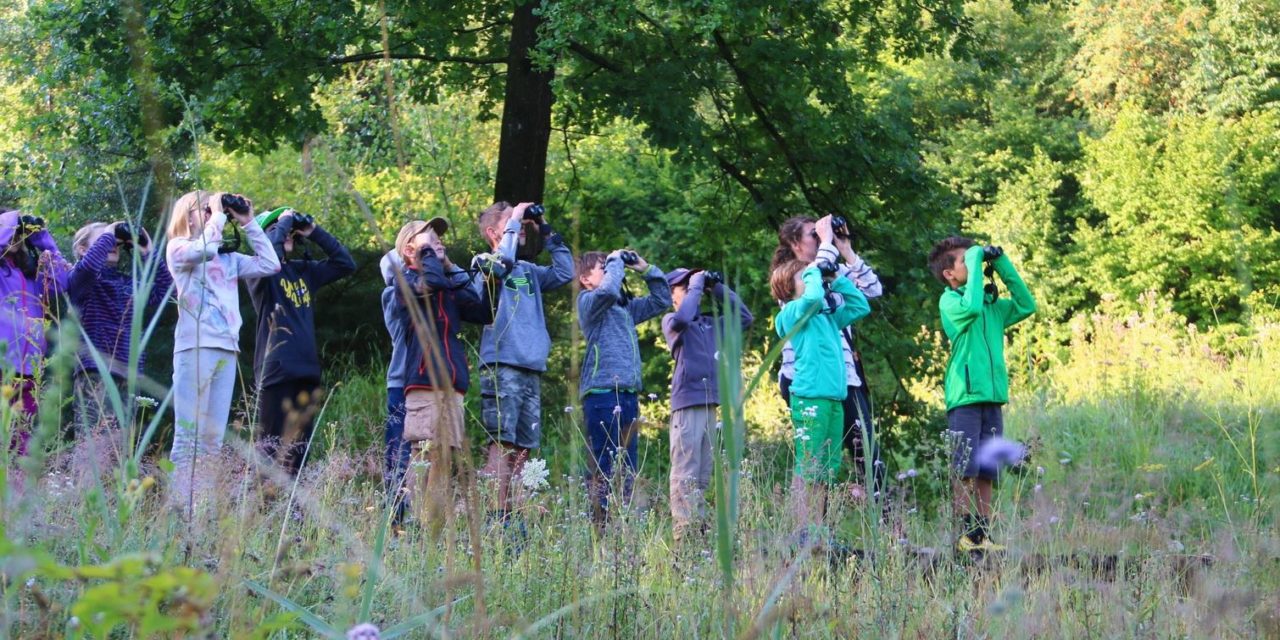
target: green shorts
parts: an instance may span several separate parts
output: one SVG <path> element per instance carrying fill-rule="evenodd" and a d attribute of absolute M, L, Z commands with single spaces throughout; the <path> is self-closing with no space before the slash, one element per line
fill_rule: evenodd
<path fill-rule="evenodd" d="M 794 428 L 796 457 L 795 474 L 806 482 L 820 482 L 831 484 L 835 482 L 841 466 L 844 425 L 842 401 L 822 398 L 805 398 L 792 395 L 790 401 L 791 414 Z"/>

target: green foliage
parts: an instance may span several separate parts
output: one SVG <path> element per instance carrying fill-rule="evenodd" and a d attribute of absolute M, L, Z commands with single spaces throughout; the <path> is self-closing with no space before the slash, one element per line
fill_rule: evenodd
<path fill-rule="evenodd" d="M 171 565 L 155 554 L 130 553 L 121 555 L 103 564 L 76 566 L 61 565 L 46 553 L 14 545 L 7 537 L 0 541 L 0 558 L 9 566 L 27 566 L 16 573 L 6 573 L 10 579 L 29 580 L 32 588 L 60 590 L 64 584 L 74 588 L 79 594 L 66 610 L 72 615 L 67 625 L 67 638 L 107 638 L 122 626 L 140 637 L 172 636 L 186 632 L 197 632 L 207 625 L 207 616 L 218 593 L 218 587 L 213 577 L 201 570 Z"/>
<path fill-rule="evenodd" d="M 1130 109 L 1121 113 L 1109 131 L 1101 138 L 1087 143 L 1081 178 L 1086 197 L 1102 216 L 1096 226 L 1079 228 L 1075 239 L 1089 256 L 1082 283 L 1097 294 L 1111 293 L 1134 302 L 1143 291 L 1175 291 L 1175 309 L 1197 323 L 1238 322 L 1248 318 L 1247 300 L 1254 290 L 1265 291 L 1268 299 L 1280 291 L 1280 275 L 1274 257 L 1280 254 L 1280 231 L 1276 224 L 1275 182 L 1280 176 L 1280 161 L 1274 155 L 1280 121 L 1274 113 L 1259 114 L 1234 122 L 1210 122 L 1190 115 L 1158 119 Z"/>

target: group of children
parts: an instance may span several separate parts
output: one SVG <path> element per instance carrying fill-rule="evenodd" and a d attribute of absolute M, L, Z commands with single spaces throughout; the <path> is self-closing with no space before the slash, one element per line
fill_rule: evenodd
<path fill-rule="evenodd" d="M 468 270 L 449 262 L 443 239 L 451 226 L 443 218 L 406 223 L 398 234 L 394 249 L 381 259 L 384 319 L 394 347 L 387 377 L 386 487 L 396 499 L 395 520 L 401 519 L 414 491 L 429 484 L 407 470 L 421 468 L 448 469 L 463 436 L 463 397 L 470 384 L 469 364 L 457 333 L 460 321 L 483 325 L 478 353 L 481 421 L 488 440 L 485 474 L 496 484 L 497 514 L 504 519 L 511 509 L 513 484 L 542 437 L 541 383 L 552 344 L 546 323 L 543 294 L 579 280 L 578 318 L 587 345 L 579 386 L 592 464 L 591 491 L 594 521 L 605 522 L 610 495 L 629 497 L 636 467 L 641 367 L 636 326 L 669 310 L 674 290 L 678 308 L 663 319 L 663 329 L 677 363 L 673 386 L 671 507 L 679 533 L 700 524 L 705 513 L 700 499 L 709 485 L 718 394 L 716 383 L 716 315 L 703 300 L 704 292 L 737 308 L 745 330 L 752 318 L 724 283 L 706 283 L 706 271 L 681 268 L 666 274 L 632 251 L 586 252 L 576 260 L 539 205 L 497 202 L 480 213 L 477 230 L 491 251 L 475 256 Z M 627 267 L 643 275 L 649 294 L 634 297 L 622 286 Z M 529 246 L 544 247 L 551 259 L 546 266 L 523 259 Z"/>
<path fill-rule="evenodd" d="M 450 223 L 442 218 L 405 223 L 381 263 L 383 316 L 393 347 L 387 375 L 386 486 L 398 522 L 424 480 L 408 470 L 448 463 L 464 442 L 463 397 L 471 383 L 471 365 L 459 333 L 462 322 L 482 325 L 478 365 L 481 419 L 488 441 L 485 474 L 495 482 L 499 515 L 511 510 L 513 481 L 541 441 L 541 382 L 551 348 L 542 295 L 578 280 L 578 320 L 587 345 L 578 383 L 592 464 L 590 486 L 595 522 L 604 524 L 610 497 L 628 499 L 636 466 L 641 366 L 636 325 L 662 315 L 662 331 L 675 361 L 671 392 L 670 505 L 677 539 L 705 528 L 704 496 L 710 481 L 717 427 L 719 343 L 730 322 L 745 332 L 754 318 L 718 273 L 684 267 L 665 273 L 632 251 L 586 252 L 575 259 L 539 204 L 497 202 L 478 215 L 478 232 L 491 251 L 475 256 L 468 269 L 452 263 L 444 248 Z M 237 372 L 241 320 L 238 281 L 244 279 L 258 319 L 254 366 L 259 433 L 264 453 L 294 474 L 301 468 L 324 390 L 315 338 L 314 292 L 356 270 L 349 251 L 310 217 L 284 207 L 254 216 L 251 202 L 237 195 L 197 191 L 178 199 L 169 218 L 165 254 L 153 256 L 151 238 L 123 223 L 93 223 L 73 238 L 74 266 L 66 262 L 40 220 L 12 211 L 0 214 L 0 299 L 0 341 L 21 412 L 35 413 L 36 384 L 45 352 L 44 319 L 65 292 L 88 338 L 75 376 L 76 424 L 81 430 L 119 430 L 107 405 L 106 382 L 142 365 L 140 352 L 130 353 L 136 304 L 159 305 L 174 296 L 179 310 L 174 343 L 174 418 L 172 497 L 187 507 L 207 493 L 226 429 Z M 828 489 L 836 481 L 845 447 L 855 462 L 855 477 L 872 492 L 882 489 L 884 474 L 871 417 L 872 409 L 852 326 L 883 291 L 875 272 L 853 251 L 846 233 L 830 217 L 791 219 L 782 226 L 769 284 L 779 306 L 774 329 L 786 342 L 779 388 L 790 406 L 795 442 L 794 488 L 801 535 L 821 531 Z M 1035 312 L 1035 301 L 1003 251 L 948 237 L 928 256 L 931 270 L 946 286 L 940 300 L 941 323 L 954 349 L 946 371 L 945 396 L 960 482 L 955 487 L 957 512 L 964 515 L 961 549 L 992 549 L 988 522 L 994 470 L 976 467 L 973 452 L 1003 431 L 1000 408 L 1009 398 L 1003 351 L 1003 330 Z M 626 268 L 642 275 L 648 295 L 634 296 L 623 286 Z M 983 262 L 1009 288 L 1010 300 L 983 284 Z M 150 269 L 120 270 L 123 249 L 133 249 Z M 533 263 L 530 248 L 546 248 L 550 265 Z M 318 245 L 326 257 L 312 260 L 306 243 Z M 12 445 L 25 453 L 25 430 Z M 242 234 L 253 255 L 237 251 Z M 132 415 L 132 398 L 123 398 L 125 417 Z M 448 472 L 432 474 L 434 483 L 448 482 Z M 234 238 L 223 236 L 230 215 Z"/>

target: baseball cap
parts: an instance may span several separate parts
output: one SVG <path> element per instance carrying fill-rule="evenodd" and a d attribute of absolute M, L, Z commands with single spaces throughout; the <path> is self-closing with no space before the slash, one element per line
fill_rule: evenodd
<path fill-rule="evenodd" d="M 691 273 L 691 270 L 686 268 L 677 268 L 664 275 L 669 286 L 676 286 L 687 280 Z"/>
<path fill-rule="evenodd" d="M 436 232 L 437 235 L 442 237 L 446 233 L 449 228 L 449 223 L 445 218 L 437 216 L 427 221 L 427 226 Z"/>
<path fill-rule="evenodd" d="M 272 210 L 258 214 L 255 218 L 255 220 L 261 228 L 265 229 L 276 222 L 283 213 L 291 209 L 289 206 L 283 206 Z"/>

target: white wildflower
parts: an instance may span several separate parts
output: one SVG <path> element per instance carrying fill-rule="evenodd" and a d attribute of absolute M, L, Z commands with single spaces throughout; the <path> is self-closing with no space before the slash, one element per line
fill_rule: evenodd
<path fill-rule="evenodd" d="M 906 475 L 908 478 L 912 478 L 916 477 L 919 473 L 913 468 L 911 468 L 906 471 Z"/>
<path fill-rule="evenodd" d="M 520 476 L 520 481 L 523 486 L 530 490 L 536 490 L 548 486 L 547 479 L 549 475 L 545 459 L 534 458 L 530 458 L 523 466 Z"/>
<path fill-rule="evenodd" d="M 135 396 L 135 402 L 139 407 L 148 408 L 152 408 L 158 405 L 157 400 L 153 398 L 139 395 L 140 396 Z"/>
<path fill-rule="evenodd" d="M 573 408 L 572 406 L 566 406 L 565 405 L 564 410 L 565 414 L 572 413 L 574 409 Z"/>
<path fill-rule="evenodd" d="M 649 393 L 647 398 L 651 401 L 657 400 L 659 396 L 655 393 Z"/>

